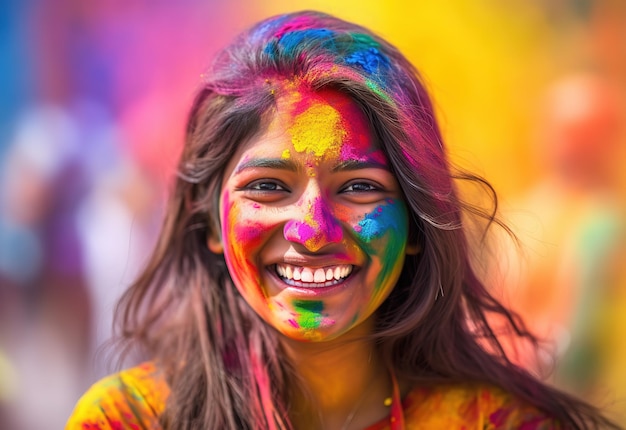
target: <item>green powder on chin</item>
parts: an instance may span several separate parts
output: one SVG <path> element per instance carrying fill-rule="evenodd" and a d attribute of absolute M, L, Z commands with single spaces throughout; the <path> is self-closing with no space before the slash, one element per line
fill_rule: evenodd
<path fill-rule="evenodd" d="M 315 329 L 319 327 L 323 318 L 321 314 L 323 307 L 323 301 L 298 300 L 294 300 L 293 305 L 298 314 L 297 321 L 301 328 L 306 329 Z"/>

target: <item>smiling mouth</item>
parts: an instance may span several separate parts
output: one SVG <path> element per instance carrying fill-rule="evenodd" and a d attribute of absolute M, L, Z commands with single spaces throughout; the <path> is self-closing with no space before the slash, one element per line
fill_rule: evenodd
<path fill-rule="evenodd" d="M 311 288 L 318 288 L 327 287 L 339 284 L 345 281 L 352 273 L 354 265 L 339 265 L 320 268 L 312 268 L 299 266 L 295 266 L 287 264 L 275 264 L 275 271 L 279 278 L 288 285 L 293 286 Z"/>

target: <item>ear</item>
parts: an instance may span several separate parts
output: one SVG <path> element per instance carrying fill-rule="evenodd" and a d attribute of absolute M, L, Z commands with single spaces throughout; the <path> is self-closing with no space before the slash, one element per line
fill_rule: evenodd
<path fill-rule="evenodd" d="M 417 255 L 421 250 L 421 248 L 419 244 L 415 242 L 416 243 L 407 243 L 406 247 L 405 248 L 405 253 L 408 255 Z"/>
<path fill-rule="evenodd" d="M 223 241 L 222 243 L 221 234 L 211 231 L 207 239 L 207 245 L 210 251 L 215 254 L 223 254 L 224 250 Z"/>

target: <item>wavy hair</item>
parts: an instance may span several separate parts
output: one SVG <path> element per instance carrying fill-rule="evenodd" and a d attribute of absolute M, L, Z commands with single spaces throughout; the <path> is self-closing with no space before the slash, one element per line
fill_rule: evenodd
<path fill-rule="evenodd" d="M 171 391 L 161 422 L 166 429 L 215 428 L 263 429 L 292 428 L 289 418 L 290 400 L 299 389 L 296 374 L 281 349 L 277 332 L 262 321 L 239 294 L 230 278 L 223 256 L 209 252 L 206 238 L 219 233 L 218 198 L 225 167 L 239 146 L 262 131 L 286 82 L 295 81 L 312 90 L 332 88 L 348 95 L 364 112 L 393 169 L 410 212 L 410 240 L 420 244 L 420 255 L 407 256 L 399 282 L 376 313 L 375 339 L 382 356 L 400 377 L 422 384 L 465 381 L 478 381 L 496 385 L 541 409 L 570 428 L 589 428 L 609 424 L 595 409 L 545 385 L 511 363 L 490 324 L 488 314 L 501 315 L 516 335 L 534 341 L 518 319 L 492 296 L 473 271 L 465 214 L 478 215 L 489 225 L 495 221 L 495 210 L 484 210 L 462 202 L 455 187 L 459 179 L 481 184 L 497 203 L 492 187 L 478 176 L 451 169 L 429 97 L 417 71 L 396 48 L 367 29 L 318 12 L 301 12 L 269 18 L 246 31 L 217 56 L 204 77 L 190 112 L 179 169 L 158 243 L 145 270 L 124 296 L 117 311 L 123 337 L 129 344 L 138 345 L 163 368 Z"/>

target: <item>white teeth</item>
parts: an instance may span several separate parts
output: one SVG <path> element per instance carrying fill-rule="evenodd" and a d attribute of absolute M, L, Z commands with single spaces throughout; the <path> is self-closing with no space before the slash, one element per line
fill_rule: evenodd
<path fill-rule="evenodd" d="M 304 282 L 313 282 L 313 274 L 312 270 L 307 268 L 303 268 L 302 271 L 301 276 L 301 280 Z"/>
<path fill-rule="evenodd" d="M 326 272 L 325 275 L 325 280 L 329 281 L 333 279 L 333 270 L 329 268 Z"/>
<path fill-rule="evenodd" d="M 294 266 L 283 264 L 276 264 L 276 271 L 277 275 L 284 279 L 291 281 L 298 281 L 298 284 L 302 284 L 306 283 L 311 284 L 332 285 L 343 279 L 348 277 L 351 273 L 353 269 L 353 265 L 340 265 L 322 268 L 314 268 Z"/>
<path fill-rule="evenodd" d="M 314 273 L 313 281 L 317 283 L 322 283 L 326 281 L 326 278 L 324 269 L 316 269 Z"/>

